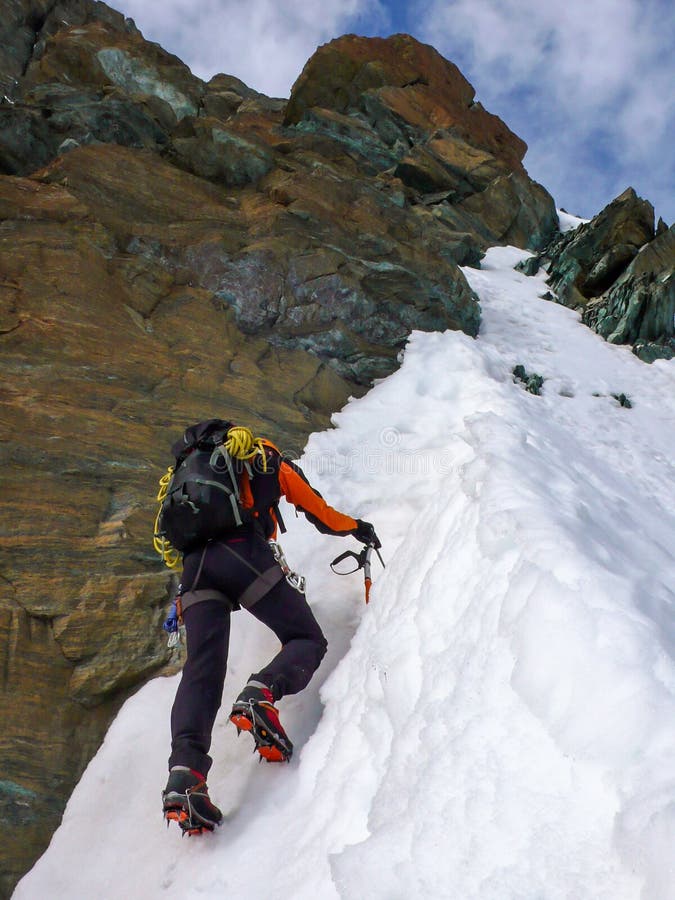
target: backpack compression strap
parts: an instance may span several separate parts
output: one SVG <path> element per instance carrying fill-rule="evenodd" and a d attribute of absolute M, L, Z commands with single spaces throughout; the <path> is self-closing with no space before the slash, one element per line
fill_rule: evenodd
<path fill-rule="evenodd" d="M 233 488 L 233 492 L 228 495 L 232 507 L 233 513 L 237 526 L 243 525 L 239 507 L 240 495 L 238 477 L 234 470 L 232 463 L 232 457 L 223 443 L 217 445 L 212 454 L 210 460 L 211 467 L 215 469 L 219 454 L 221 455 L 227 468 Z M 221 484 L 213 482 L 215 487 L 222 488 Z M 250 472 L 250 467 L 245 463 L 246 467 Z M 208 484 L 210 482 L 203 482 Z"/>

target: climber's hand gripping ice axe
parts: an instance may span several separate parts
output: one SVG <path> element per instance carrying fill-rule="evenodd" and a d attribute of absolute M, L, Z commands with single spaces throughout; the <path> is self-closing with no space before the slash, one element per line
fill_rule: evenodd
<path fill-rule="evenodd" d="M 364 570 L 365 598 L 366 605 L 368 604 L 370 589 L 372 584 L 371 573 L 371 558 L 372 552 L 374 549 L 383 567 L 386 567 L 378 548 L 372 543 L 367 543 L 359 553 L 349 550 L 342 553 L 331 562 L 330 566 L 333 572 L 339 575 L 347 575 L 362 569 Z"/>

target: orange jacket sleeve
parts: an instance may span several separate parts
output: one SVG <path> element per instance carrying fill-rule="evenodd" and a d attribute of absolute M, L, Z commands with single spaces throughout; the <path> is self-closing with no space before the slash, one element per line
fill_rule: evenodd
<path fill-rule="evenodd" d="M 290 464 L 286 460 L 282 460 L 279 469 L 279 484 L 281 491 L 285 498 L 307 517 L 317 529 L 323 533 L 339 535 L 348 535 L 358 526 L 355 519 L 332 508 L 308 482 L 297 468 Z"/>

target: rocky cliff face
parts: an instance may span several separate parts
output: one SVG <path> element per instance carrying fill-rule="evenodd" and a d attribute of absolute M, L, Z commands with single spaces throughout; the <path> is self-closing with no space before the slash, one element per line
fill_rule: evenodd
<path fill-rule="evenodd" d="M 405 35 L 379 41 L 346 36 L 316 51 L 287 101 L 268 99 L 226 74 L 202 83 L 177 59 L 144 39 L 131 21 L 94 0 L 0 0 L 0 348 L 3 370 L 3 397 L 0 658 L 2 662 L 0 820 L 4 828 L 2 889 L 6 892 L 46 845 L 68 796 L 123 699 L 149 675 L 172 670 L 160 627 L 169 597 L 169 578 L 150 549 L 156 480 L 168 464 L 167 447 L 188 422 L 219 414 L 246 421 L 292 452 L 299 452 L 309 431 L 327 426 L 330 413 L 394 367 L 409 330 L 457 328 L 477 334 L 480 307 L 457 265 L 476 265 L 488 244 L 504 241 L 540 250 L 557 229 L 553 200 L 523 169 L 524 143 L 474 101 L 474 91 L 453 65 Z"/>

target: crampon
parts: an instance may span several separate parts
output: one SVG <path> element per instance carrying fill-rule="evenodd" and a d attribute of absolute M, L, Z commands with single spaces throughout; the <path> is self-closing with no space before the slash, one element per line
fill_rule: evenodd
<path fill-rule="evenodd" d="M 289 762 L 292 755 L 293 746 L 280 723 L 271 692 L 263 685 L 249 683 L 234 703 L 229 719 L 237 727 L 238 735 L 243 731 L 251 733 L 255 743 L 254 752 L 258 752 L 261 761 L 276 762 Z"/>
<path fill-rule="evenodd" d="M 163 813 L 168 827 L 171 821 L 175 821 L 181 829 L 184 835 L 194 836 L 213 829 L 222 822 L 222 813 L 210 800 L 204 776 L 184 766 L 176 766 L 171 769 L 168 782 L 163 794 Z"/>
<path fill-rule="evenodd" d="M 183 835 L 194 836 L 200 835 L 205 832 L 214 832 L 214 824 L 207 824 L 194 821 L 186 810 L 182 808 L 176 809 L 169 809 L 165 811 L 164 816 L 168 828 L 171 821 L 175 821 L 181 829 Z"/>

